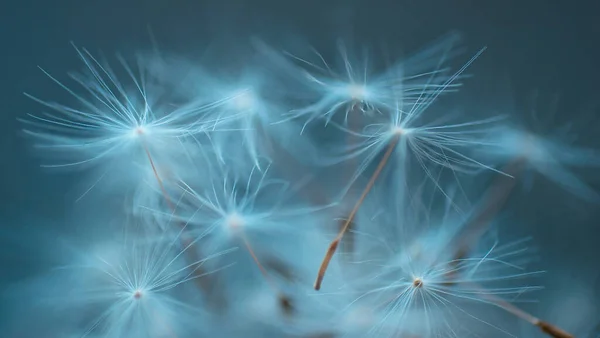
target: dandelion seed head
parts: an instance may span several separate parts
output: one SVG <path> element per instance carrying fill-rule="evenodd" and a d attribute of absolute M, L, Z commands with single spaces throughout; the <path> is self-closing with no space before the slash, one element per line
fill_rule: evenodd
<path fill-rule="evenodd" d="M 424 286 L 424 282 L 422 278 L 420 277 L 414 277 L 412 283 L 415 288 L 422 288 Z"/>
<path fill-rule="evenodd" d="M 351 99 L 358 101 L 363 101 L 367 100 L 369 96 L 369 92 L 366 86 L 365 85 L 353 84 L 349 84 L 346 89 L 348 94 Z"/>
<path fill-rule="evenodd" d="M 147 135 L 148 133 L 148 129 L 146 126 L 140 125 L 136 125 L 131 131 L 130 136 L 133 138 L 138 138 L 144 135 Z"/>
<path fill-rule="evenodd" d="M 521 152 L 521 156 L 535 162 L 544 160 L 544 157 L 548 156 L 544 147 L 536 135 L 528 133 L 524 133 L 520 138 L 521 147 L 520 152 Z"/>
<path fill-rule="evenodd" d="M 228 229 L 233 232 L 236 232 L 247 224 L 247 221 L 243 216 L 236 212 L 229 214 L 225 219 L 225 224 L 227 228 Z"/>
<path fill-rule="evenodd" d="M 136 289 L 133 293 L 133 298 L 137 300 L 142 298 L 142 297 L 144 294 L 142 290 L 138 289 Z"/>
<path fill-rule="evenodd" d="M 412 130 L 411 129 L 400 126 L 393 126 L 392 129 L 392 134 L 394 135 L 398 135 L 403 136 L 401 135 L 406 135 L 410 134 Z"/>
<path fill-rule="evenodd" d="M 246 111 L 255 109 L 257 105 L 257 98 L 255 94 L 254 94 L 252 90 L 247 89 L 242 91 L 232 99 L 232 104 L 235 109 L 238 110 Z"/>
<path fill-rule="evenodd" d="M 509 157 L 521 157 L 526 159 L 530 162 L 544 161 L 544 147 L 543 142 L 539 137 L 534 134 L 523 130 L 513 129 L 505 130 L 501 136 L 502 141 L 501 145 Z"/>

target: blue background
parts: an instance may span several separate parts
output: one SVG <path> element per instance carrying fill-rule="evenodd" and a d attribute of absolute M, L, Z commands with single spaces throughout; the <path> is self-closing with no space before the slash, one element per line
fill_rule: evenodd
<path fill-rule="evenodd" d="M 47 233 L 39 229 L 68 226 L 70 216 L 72 194 L 67 193 L 76 182 L 71 174 L 52 174 L 42 170 L 27 141 L 20 133 L 19 117 L 40 111 L 40 107 L 22 95 L 24 91 L 43 94 L 49 98 L 56 89 L 38 69 L 38 65 L 58 75 L 80 67 L 70 42 L 109 55 L 117 51 L 128 52 L 151 47 L 151 32 L 161 50 L 197 57 L 231 43 L 247 41 L 251 36 L 257 36 L 276 46 L 284 46 L 298 42 L 300 38 L 326 53 L 333 53 L 332 42 L 339 37 L 376 46 L 400 44 L 411 50 L 453 29 L 464 33 L 468 45 L 475 48 L 486 45 L 490 48 L 471 72 L 477 75 L 472 85 L 493 95 L 494 83 L 510 79 L 513 100 L 524 103 L 532 90 L 560 94 L 563 99 L 559 112 L 563 119 L 591 119 L 590 130 L 581 134 L 582 142 L 600 148 L 597 135 L 600 110 L 599 92 L 600 26 L 594 1 L 430 1 L 373 0 L 369 1 L 285 1 L 281 0 L 163 1 L 24 1 L 2 1 L 0 8 L 0 129 L 0 193 L 1 259 L 0 287 L 34 275 L 44 264 L 35 244 Z M 584 279 L 600 293 L 599 270 L 600 209 L 568 198 L 559 200 L 545 197 L 552 188 L 544 181 L 538 183 L 527 203 L 514 206 L 512 215 L 520 218 L 528 227 L 515 231 L 533 235 L 549 270 L 553 268 L 576 279 Z M 592 173 L 584 179 L 600 190 L 600 175 Z M 48 234 L 47 246 L 57 239 Z M 559 291 L 551 288 L 542 292 L 554 293 Z"/>

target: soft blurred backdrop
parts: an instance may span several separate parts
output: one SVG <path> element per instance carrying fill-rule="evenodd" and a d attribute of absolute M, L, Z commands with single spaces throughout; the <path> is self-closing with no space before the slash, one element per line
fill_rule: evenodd
<path fill-rule="evenodd" d="M 329 55 L 335 53 L 334 43 L 338 37 L 355 45 L 366 44 L 376 57 L 386 50 L 395 55 L 401 49 L 411 51 L 453 29 L 463 33 L 466 45 L 473 50 L 485 45 L 490 47 L 469 72 L 476 76 L 467 82 L 461 97 L 473 106 L 523 109 L 531 109 L 531 98 L 537 92 L 542 103 L 561 96 L 558 105 L 542 104 L 540 109 L 557 109 L 556 122 L 581 121 L 580 142 L 600 149 L 600 87 L 597 82 L 600 77 L 600 25 L 596 1 L 525 1 L 339 0 L 212 0 L 135 0 L 77 1 L 5 0 L 0 5 L 0 152 L 0 188 L 3 198 L 0 207 L 0 286 L 4 287 L 33 275 L 46 263 L 36 248 L 43 242 L 50 249 L 57 235 L 47 229 L 75 229 L 95 206 L 82 204 L 76 218 L 72 212 L 74 175 L 43 171 L 22 134 L 17 118 L 31 112 L 39 112 L 41 107 L 24 96 L 23 91 L 51 96 L 59 91 L 36 66 L 42 67 L 59 76 L 81 67 L 70 41 L 95 52 L 111 56 L 118 51 L 126 54 L 154 48 L 199 60 L 228 50 L 241 51 L 251 37 L 258 37 L 275 47 L 300 49 L 309 44 Z M 581 284 L 594 291 L 593 296 L 600 300 L 600 226 L 597 221 L 600 208 L 567 197 L 559 199 L 560 190 L 539 179 L 531 194 L 512 204 L 510 217 L 521 221 L 507 224 L 506 229 L 534 237 L 541 250 L 543 268 L 549 271 L 545 290 L 538 295 L 542 299 L 558 299 L 552 305 L 559 314 L 582 310 L 562 298 L 571 299 Z M 588 171 L 584 179 L 600 190 L 600 175 Z M 225 61 L 243 62 L 243 54 L 223 56 Z M 11 308 L 2 308 L 0 318 Z"/>

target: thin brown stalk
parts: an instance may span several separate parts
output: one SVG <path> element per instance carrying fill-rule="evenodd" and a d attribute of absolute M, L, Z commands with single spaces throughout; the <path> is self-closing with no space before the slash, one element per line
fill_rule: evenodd
<path fill-rule="evenodd" d="M 350 147 L 357 142 L 358 137 L 353 132 L 358 129 L 359 121 L 362 111 L 361 107 L 362 101 L 356 100 L 351 103 L 351 108 L 347 123 L 347 127 L 351 132 L 347 133 L 345 142 Z M 355 241 L 353 233 L 351 232 L 352 228 L 355 228 L 355 222 L 351 221 L 346 232 L 345 239 L 342 243 L 342 254 L 353 254 L 355 247 Z M 353 158 L 348 160 L 343 166 L 348 170 L 344 170 L 344 177 L 347 182 L 352 182 L 354 174 L 354 169 L 357 164 L 357 160 Z M 344 228 L 346 219 L 341 219 L 339 223 L 338 233 Z"/>
<path fill-rule="evenodd" d="M 168 207 L 174 215 L 176 212 L 176 207 L 166 190 L 162 179 L 158 172 L 155 162 L 146 143 L 142 139 L 142 146 L 153 171 L 154 176 L 158 184 L 163 198 Z M 180 239 L 182 247 L 185 248 L 185 255 L 188 260 L 192 262 L 198 261 L 198 257 L 193 252 L 194 247 L 192 239 L 182 237 Z M 207 294 L 211 294 L 212 284 L 207 278 L 194 278 L 196 285 Z M 200 263 L 193 268 L 193 270 L 197 276 L 206 274 L 206 271 L 201 268 Z M 183 230 L 186 225 L 182 222 L 178 222 L 177 225 Z M 224 301 L 222 298 L 220 302 Z"/>
<path fill-rule="evenodd" d="M 390 142 L 384 155 L 364 189 L 361 195 L 343 225 L 340 231 L 334 240 L 330 244 L 323 260 L 320 266 L 316 280 L 314 284 L 314 290 L 320 290 L 322 282 L 330 262 L 333 257 L 342 238 L 352 223 L 355 216 L 366 197 L 371 190 L 382 171 L 392 154 L 399 141 L 400 135 L 396 135 Z"/>
<path fill-rule="evenodd" d="M 246 237 L 242 231 L 241 237 L 247 250 L 263 276 L 269 286 L 277 296 L 278 302 L 284 314 L 288 315 L 292 313 L 293 309 L 291 301 L 287 295 L 280 291 L 276 284 L 271 277 L 267 270 L 261 262 Z"/>
<path fill-rule="evenodd" d="M 482 287 L 480 295 L 497 306 L 523 320 L 539 328 L 542 332 L 551 337 L 556 338 L 574 338 L 573 335 L 555 325 L 542 320 L 508 302 L 493 295 L 487 294 Z M 475 287 L 479 288 L 476 284 Z"/>

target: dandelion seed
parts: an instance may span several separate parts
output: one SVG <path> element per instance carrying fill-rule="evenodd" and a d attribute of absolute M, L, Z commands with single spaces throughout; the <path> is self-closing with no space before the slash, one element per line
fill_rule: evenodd
<path fill-rule="evenodd" d="M 302 207 L 296 208 L 282 204 L 292 196 L 287 195 L 289 184 L 284 181 L 270 178 L 270 163 L 263 164 L 260 171 L 256 165 L 248 169 L 230 165 L 236 162 L 226 162 L 214 161 L 207 171 L 211 179 L 205 184 L 200 184 L 197 188 L 193 188 L 190 183 L 181 182 L 182 188 L 191 198 L 191 207 L 196 216 L 189 222 L 202 229 L 206 229 L 211 232 L 209 245 L 218 248 L 233 242 L 239 242 L 243 246 L 260 272 L 262 277 L 279 299 L 285 312 L 289 310 L 287 297 L 275 281 L 265 266 L 258 250 L 264 251 L 259 243 L 269 243 L 269 239 L 277 243 L 281 243 L 281 236 L 292 234 L 300 230 L 290 225 L 295 223 L 294 218 L 310 214 L 310 212 L 319 209 Z M 275 245 L 271 243 L 269 247 Z"/>
<path fill-rule="evenodd" d="M 578 177 L 571 172 L 571 168 L 599 167 L 600 163 L 600 155 L 597 151 L 575 145 L 574 135 L 570 133 L 572 125 L 568 124 L 558 127 L 548 126 L 548 122 L 553 121 L 553 115 L 560 109 L 557 100 L 548 100 L 551 106 L 547 107 L 538 102 L 534 103 L 534 107 L 530 110 L 530 114 L 521 114 L 513 125 L 497 128 L 493 133 L 495 140 L 488 142 L 491 146 L 483 150 L 483 155 L 498 161 L 522 161 L 525 165 L 519 173 L 526 188 L 530 188 L 532 181 L 531 170 L 554 182 L 569 192 L 586 200 L 596 202 L 600 201 L 600 195 L 589 187 Z M 546 109 L 545 119 L 540 119 L 538 109 Z"/>
<path fill-rule="evenodd" d="M 59 310 L 63 309 L 61 302 L 66 302 L 64 309 L 81 320 L 79 329 L 83 330 L 81 336 L 86 337 L 93 334 L 101 334 L 113 337 L 143 336 L 148 337 L 181 337 L 198 331 L 193 324 L 210 317 L 202 308 L 202 301 L 186 288 L 187 283 L 216 272 L 224 267 L 201 274 L 194 273 L 207 261 L 232 251 L 222 251 L 195 262 L 183 262 L 182 257 L 187 250 L 191 250 L 191 245 L 180 250 L 175 249 L 181 233 L 171 236 L 171 232 L 155 232 L 152 227 L 135 228 L 128 226 L 122 242 L 111 240 L 109 244 L 99 250 L 87 250 L 81 253 L 81 261 L 56 269 L 55 277 L 59 277 L 55 288 L 50 288 L 44 297 L 48 304 Z M 93 318 L 87 318 L 88 311 Z M 201 236 L 193 240 L 199 241 Z"/>
<path fill-rule="evenodd" d="M 47 76 L 75 99 L 76 105 L 67 105 L 42 100 L 27 94 L 31 98 L 54 112 L 36 115 L 30 114 L 28 119 L 21 120 L 26 124 L 25 132 L 37 141 L 36 147 L 42 150 L 44 155 L 51 155 L 54 162 L 43 166 L 55 168 L 78 168 L 91 167 L 100 172 L 96 181 L 86 190 L 85 194 L 102 182 L 109 182 L 115 184 L 112 188 L 138 187 L 140 174 L 133 169 L 137 163 L 144 163 L 144 157 L 152 157 L 156 163 L 159 157 L 162 166 L 168 166 L 170 170 L 184 176 L 186 162 L 180 160 L 187 158 L 186 140 L 192 135 L 205 130 L 203 123 L 211 124 L 205 114 L 219 104 L 219 102 L 197 104 L 186 102 L 173 107 L 168 95 L 169 91 L 160 82 L 148 80 L 140 60 L 137 65 L 140 70 L 136 73 L 121 56 L 117 57 L 126 76 L 122 77 L 106 63 L 101 62 L 86 50 L 73 46 L 86 68 L 84 73 L 70 75 L 79 88 L 71 87 L 44 71 Z"/>

